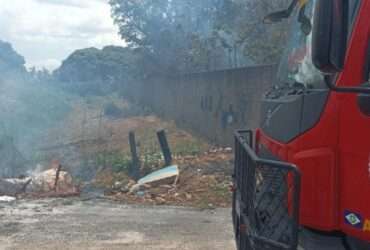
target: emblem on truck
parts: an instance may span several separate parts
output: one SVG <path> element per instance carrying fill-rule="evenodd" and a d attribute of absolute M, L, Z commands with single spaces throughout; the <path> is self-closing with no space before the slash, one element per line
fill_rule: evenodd
<path fill-rule="evenodd" d="M 363 222 L 362 223 L 362 218 L 361 216 L 357 214 L 352 212 L 346 211 L 345 214 L 345 219 L 346 223 L 354 227 L 358 228 L 362 228 Z"/>
<path fill-rule="evenodd" d="M 364 220 L 362 216 L 360 214 L 346 210 L 344 213 L 344 215 L 345 223 L 357 229 L 361 230 L 365 232 L 370 232 L 370 219 L 366 219 Z"/>

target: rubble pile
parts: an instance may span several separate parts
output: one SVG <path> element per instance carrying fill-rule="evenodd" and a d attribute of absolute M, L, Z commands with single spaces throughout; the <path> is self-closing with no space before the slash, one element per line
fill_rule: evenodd
<path fill-rule="evenodd" d="M 190 206 L 202 208 L 227 207 L 230 206 L 231 196 L 229 189 L 231 183 L 232 161 L 232 148 L 213 148 L 197 156 L 188 156 L 174 157 L 174 162 L 176 165 L 161 169 L 150 174 L 137 181 L 126 178 L 121 181 L 115 181 L 105 194 L 111 199 L 135 204 L 168 205 Z M 173 173 L 167 175 L 162 173 Z"/>

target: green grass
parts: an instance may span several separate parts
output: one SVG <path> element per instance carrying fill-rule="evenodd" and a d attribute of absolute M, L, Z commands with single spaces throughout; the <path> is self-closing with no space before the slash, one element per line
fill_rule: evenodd
<path fill-rule="evenodd" d="M 126 153 L 118 152 L 108 152 L 106 153 L 101 153 L 97 155 L 96 162 L 97 165 L 106 166 L 110 166 L 114 172 L 128 172 L 129 169 L 131 165 L 132 164 L 131 159 Z"/>
<path fill-rule="evenodd" d="M 226 184 L 222 183 L 219 183 L 212 188 L 212 192 L 217 195 L 217 196 L 222 198 L 226 200 L 230 198 L 231 196 L 229 188 Z"/>
<path fill-rule="evenodd" d="M 189 142 L 181 143 L 177 145 L 176 146 L 173 150 L 173 154 L 176 155 L 189 156 L 189 155 L 193 156 L 198 155 L 203 151 L 202 148 L 203 148 L 201 143 L 196 141 L 191 141 Z"/>

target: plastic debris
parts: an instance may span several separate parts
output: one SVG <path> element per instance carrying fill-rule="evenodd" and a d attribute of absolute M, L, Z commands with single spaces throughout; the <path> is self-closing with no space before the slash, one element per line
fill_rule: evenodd
<path fill-rule="evenodd" d="M 130 190 L 131 193 L 141 189 L 139 188 L 145 185 L 158 186 L 167 184 L 171 183 L 172 184 L 176 184 L 179 176 L 179 170 L 177 165 L 173 165 L 154 172 L 138 180 L 137 184 L 133 185 Z"/>
<path fill-rule="evenodd" d="M 11 196 L 0 196 L 0 202 L 11 202 L 16 200 L 16 198 Z"/>

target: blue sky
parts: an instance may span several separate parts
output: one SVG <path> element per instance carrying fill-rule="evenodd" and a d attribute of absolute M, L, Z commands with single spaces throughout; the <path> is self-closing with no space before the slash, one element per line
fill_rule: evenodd
<path fill-rule="evenodd" d="M 11 43 L 16 50 L 25 57 L 27 63 L 27 67 L 36 66 L 38 69 L 44 67 L 50 70 L 57 68 L 60 64 L 62 60 L 75 50 L 88 47 L 94 47 L 101 48 L 107 45 L 125 45 L 124 41 L 117 35 L 118 28 L 114 25 L 110 15 L 110 7 L 107 0 L 0 0 L 0 39 Z"/>

